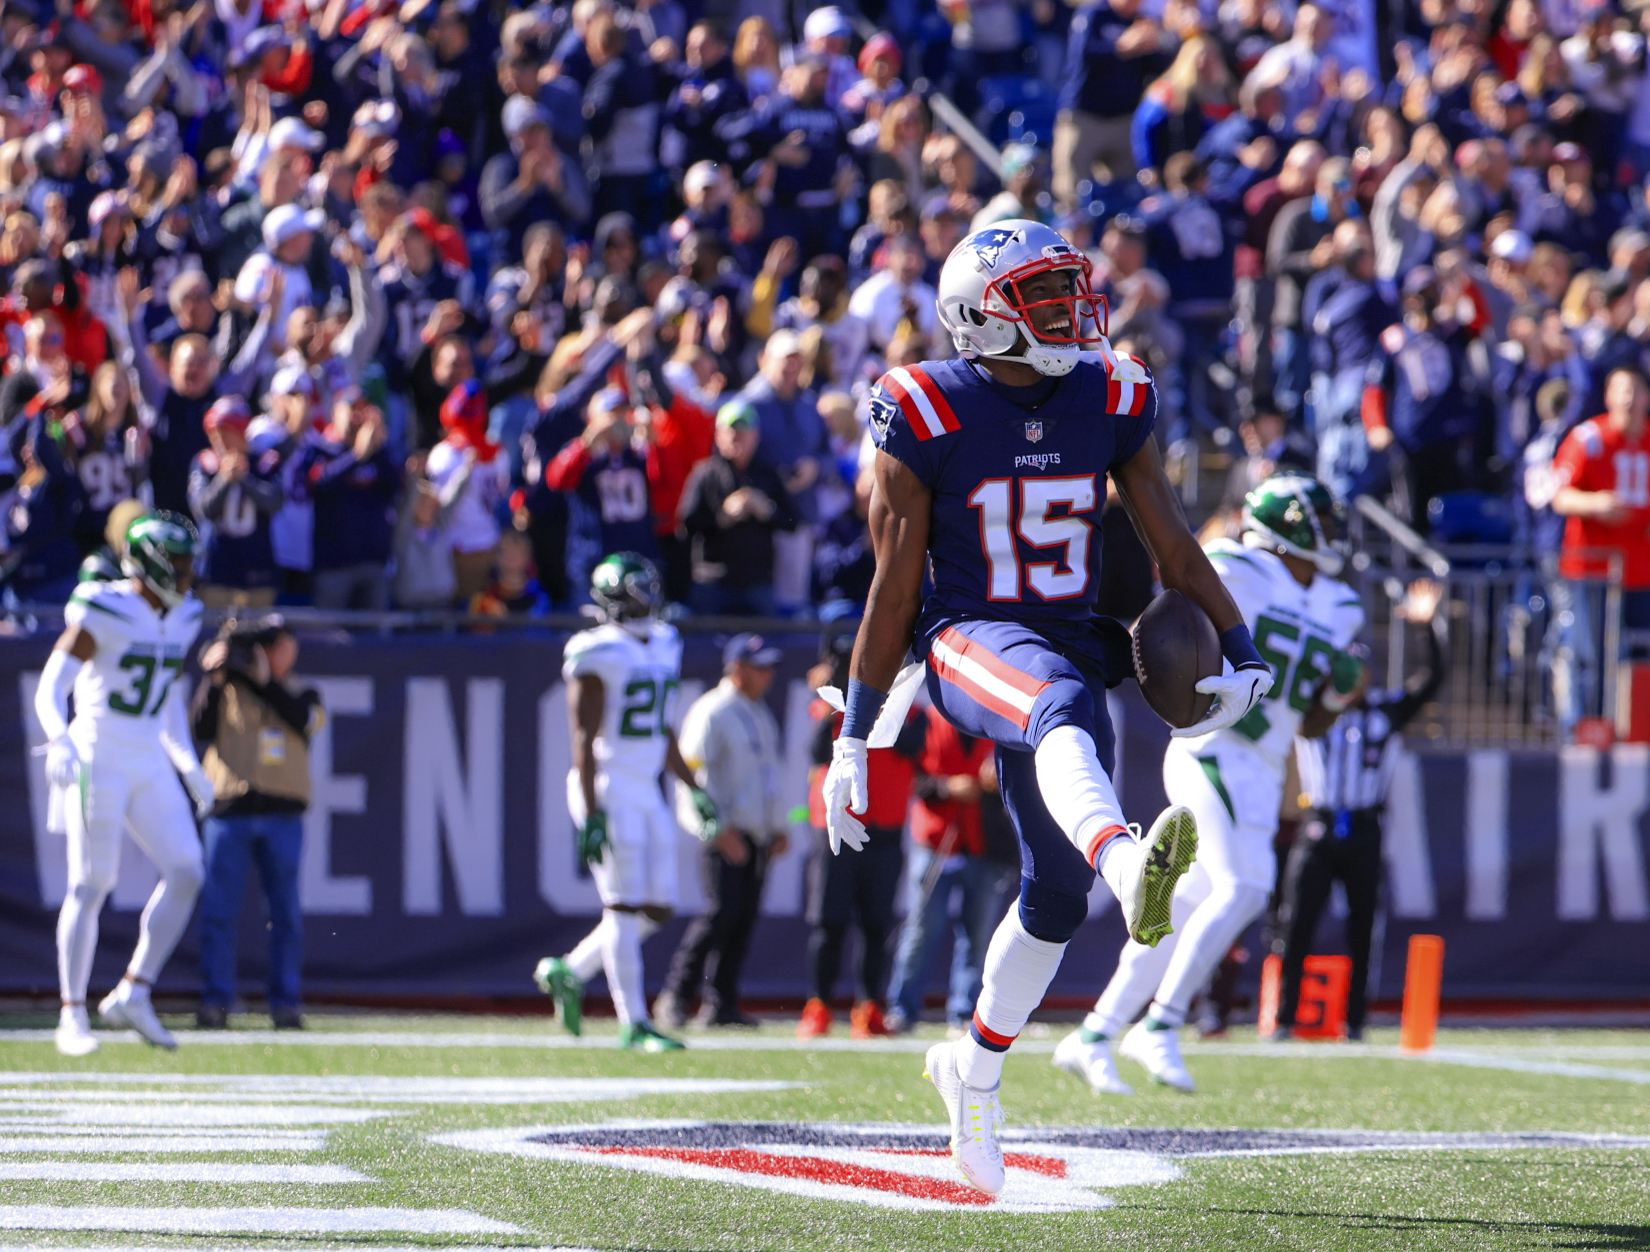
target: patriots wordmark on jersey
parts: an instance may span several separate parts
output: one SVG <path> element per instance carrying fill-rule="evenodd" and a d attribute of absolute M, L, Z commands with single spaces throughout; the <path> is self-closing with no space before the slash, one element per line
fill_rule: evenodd
<path fill-rule="evenodd" d="M 664 769 L 680 683 L 682 648 L 679 632 L 667 623 L 650 621 L 645 639 L 620 624 L 606 623 L 575 635 L 568 643 L 564 654 L 563 677 L 570 685 L 574 679 L 589 674 L 602 680 L 605 698 L 601 726 L 593 748 L 602 782 L 615 777 L 655 785 Z"/>
<path fill-rule="evenodd" d="M 1263 700 L 1232 728 L 1186 742 L 1194 749 L 1211 740 L 1248 746 L 1280 770 L 1284 769 L 1301 721 L 1328 676 L 1332 656 L 1352 644 L 1364 622 L 1364 609 L 1356 593 L 1347 584 L 1319 572 L 1309 586 L 1302 586 L 1276 554 L 1228 540 L 1217 540 L 1204 549 L 1244 617 L 1259 652 L 1273 669 L 1274 683 Z"/>
<path fill-rule="evenodd" d="M 188 653 L 201 631 L 203 608 L 191 595 L 169 610 L 157 611 L 129 580 L 110 583 L 80 583 L 65 609 L 65 623 L 92 635 L 97 650 L 76 676 L 74 687 L 76 737 L 132 739 L 157 736 L 161 728 L 161 713 L 170 690 L 182 672 Z"/>
<path fill-rule="evenodd" d="M 879 447 L 908 467 L 934 495 L 930 541 L 934 585 L 924 612 L 930 622 L 936 614 L 1035 622 L 1084 620 L 1093 614 L 1099 588 L 1099 520 L 1106 501 L 1106 474 L 1135 455 L 1150 436 L 1157 415 L 1157 394 L 1148 370 L 1133 358 L 1119 355 L 1115 368 L 1098 356 L 1084 358 L 1070 373 L 1031 389 L 1008 389 L 991 381 L 964 358 L 897 368 L 882 376 L 871 395 L 872 433 Z M 1011 390 L 1041 395 L 1034 405 L 1010 394 Z"/>

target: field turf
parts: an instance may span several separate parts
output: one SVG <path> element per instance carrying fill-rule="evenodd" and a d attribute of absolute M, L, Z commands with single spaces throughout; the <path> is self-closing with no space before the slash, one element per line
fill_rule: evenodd
<path fill-rule="evenodd" d="M 1068 1026 L 1035 1024 L 1008 1059 L 1003 1098 L 1016 1151 L 1027 1155 L 1018 1212 L 957 1198 L 948 1161 L 932 1152 L 944 1114 L 921 1073 L 924 1036 L 875 1050 L 849 1045 L 844 1027 L 822 1047 L 799 1046 L 784 1021 L 744 1035 L 688 1033 L 689 1051 L 663 1057 L 617 1051 L 609 1019 L 574 1047 L 545 1019 L 316 1014 L 307 1033 L 272 1035 L 250 1016 L 225 1035 L 193 1035 L 170 1055 L 117 1035 L 93 1058 L 66 1062 L 53 1051 L 45 1018 L 0 1018 L 0 1074 L 0 1246 L 528 1246 L 640 1250 L 783 1249 L 1405 1249 L 1650 1249 L 1650 1037 L 1633 1031 L 1445 1030 L 1431 1059 L 1400 1057 L 1395 1031 L 1374 1030 L 1365 1044 L 1261 1044 L 1250 1030 L 1187 1049 L 1197 1094 L 1150 1088 L 1139 1069 L 1122 1063 L 1136 1097 L 1099 1097 L 1049 1063 L 1051 1047 Z M 668 1089 L 680 1080 L 718 1080 L 737 1089 Z"/>

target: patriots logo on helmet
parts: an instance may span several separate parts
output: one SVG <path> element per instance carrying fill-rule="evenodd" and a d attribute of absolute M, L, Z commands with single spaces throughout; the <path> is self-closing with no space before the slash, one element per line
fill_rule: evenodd
<path fill-rule="evenodd" d="M 1002 251 L 1015 238 L 1015 232 L 1003 229 L 988 229 L 979 232 L 966 241 L 965 246 L 974 251 L 984 265 L 991 267 L 995 266 Z"/>

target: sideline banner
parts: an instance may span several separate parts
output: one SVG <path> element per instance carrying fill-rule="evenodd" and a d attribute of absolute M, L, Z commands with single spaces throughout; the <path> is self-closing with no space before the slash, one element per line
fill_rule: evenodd
<path fill-rule="evenodd" d="M 305 986 L 312 993 L 417 996 L 530 994 L 530 972 L 539 955 L 567 950 L 599 912 L 593 884 L 577 863 L 565 795 L 569 760 L 565 694 L 559 675 L 563 634 L 305 637 L 301 662 L 304 680 L 319 688 L 330 719 L 311 752 L 315 800 L 307 820 L 301 889 L 306 917 Z M 1446 938 L 1445 995 L 1639 998 L 1650 984 L 1650 901 L 1644 853 L 1645 816 L 1650 807 L 1650 745 L 1624 745 L 1607 752 L 1578 748 L 1546 753 L 1479 752 L 1404 757 L 1387 814 L 1387 921 L 1379 954 L 1377 995 L 1399 993 L 1408 935 L 1434 932 Z M 46 791 L 31 698 L 49 638 L 0 642 L 0 788 L 12 799 L 0 818 L 0 991 L 55 994 L 54 923 L 66 881 L 66 843 L 45 831 Z M 804 824 L 772 870 L 744 984 L 752 996 L 808 995 L 803 885 L 806 861 L 818 851 Z M 1161 755 L 1167 732 L 1128 685 L 1110 694 L 1119 734 L 1119 792 L 1130 818 L 1147 824 L 1162 805 Z M 818 653 L 812 633 L 773 639 L 785 651 L 771 699 L 785 737 L 785 775 L 792 805 L 805 803 L 811 720 L 804 675 Z M 119 882 L 104 912 L 93 993 L 119 978 L 155 875 L 129 839 L 123 849 Z M 1101 887 L 1050 993 L 1081 997 L 1096 994 L 1113 968 L 1123 931 L 1108 893 Z M 265 964 L 264 913 L 254 884 L 242 919 L 243 990 L 261 989 Z M 719 641 L 688 636 L 681 710 L 719 676 Z M 194 927 L 162 976 L 161 990 L 187 992 L 198 986 Z M 683 916 L 700 909 L 700 846 L 684 834 L 680 848 Z M 660 984 L 681 920 L 646 947 L 650 990 Z M 1333 909 L 1320 930 L 1319 951 L 1340 951 L 1339 923 Z"/>

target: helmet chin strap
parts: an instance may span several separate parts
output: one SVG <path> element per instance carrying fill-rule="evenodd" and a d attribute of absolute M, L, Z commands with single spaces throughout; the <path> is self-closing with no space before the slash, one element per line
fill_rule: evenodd
<path fill-rule="evenodd" d="M 1071 372 L 1081 357 L 1081 349 L 1076 345 L 1056 345 L 1046 344 L 1032 338 L 1022 329 L 1019 336 L 1020 353 L 978 354 L 985 360 L 1024 364 L 1046 377 L 1061 377 Z M 1109 358 L 1109 343 L 1106 351 Z"/>
<path fill-rule="evenodd" d="M 1018 355 L 996 354 L 986 359 L 1026 364 L 1044 376 L 1059 377 L 1072 372 L 1085 349 L 1078 344 L 1047 344 L 1035 338 L 1022 329 L 1018 338 L 1023 350 Z M 1118 367 L 1118 360 L 1107 336 L 1098 335 L 1098 344 L 1086 350 L 1098 353 L 1106 365 L 1108 372 L 1114 372 Z M 1045 357 L 1041 363 L 1032 354 L 1039 351 L 1054 354 L 1052 360 Z M 1045 368 L 1051 364 L 1059 366 L 1055 369 Z"/>

